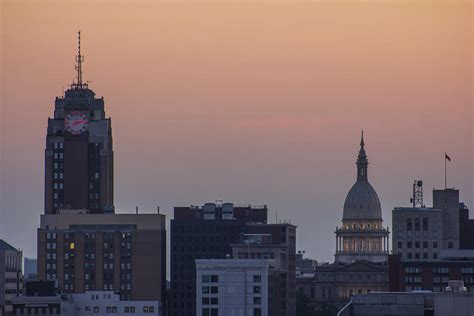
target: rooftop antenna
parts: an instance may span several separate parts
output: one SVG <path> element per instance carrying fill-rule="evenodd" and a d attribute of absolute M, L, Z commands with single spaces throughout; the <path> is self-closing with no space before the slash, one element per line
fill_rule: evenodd
<path fill-rule="evenodd" d="M 410 199 L 410 201 L 413 205 L 413 207 L 424 207 L 423 200 L 423 184 L 422 180 L 415 180 L 413 184 L 413 195 Z"/>
<path fill-rule="evenodd" d="M 81 53 L 81 33 L 82 32 L 78 31 L 78 54 L 76 57 L 76 64 L 75 68 L 77 72 L 76 77 L 76 83 L 74 84 L 76 88 L 82 88 L 88 84 L 83 84 L 82 77 L 82 62 L 84 61 L 84 57 Z"/>

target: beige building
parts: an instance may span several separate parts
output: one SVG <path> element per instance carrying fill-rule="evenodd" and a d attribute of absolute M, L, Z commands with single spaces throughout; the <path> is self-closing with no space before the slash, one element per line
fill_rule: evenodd
<path fill-rule="evenodd" d="M 164 303 L 166 287 L 166 242 L 165 215 L 159 214 L 88 214 L 86 210 L 61 210 L 59 214 L 46 214 L 41 216 L 41 225 L 38 231 L 38 279 L 43 280 L 51 280 L 55 282 L 58 289 L 66 293 L 81 293 L 94 290 L 119 291 L 121 300 L 158 301 Z"/>

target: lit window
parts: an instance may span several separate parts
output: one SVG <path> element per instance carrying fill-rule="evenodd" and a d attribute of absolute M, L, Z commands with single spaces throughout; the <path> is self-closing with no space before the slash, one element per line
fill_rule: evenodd
<path fill-rule="evenodd" d="M 70 242 L 69 248 L 73 250 L 75 249 L 75 244 L 73 241 L 71 244 Z"/>

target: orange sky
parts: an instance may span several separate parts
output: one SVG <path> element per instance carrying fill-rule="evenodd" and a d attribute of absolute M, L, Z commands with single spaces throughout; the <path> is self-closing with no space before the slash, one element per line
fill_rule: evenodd
<path fill-rule="evenodd" d="M 461 189 L 461 197 L 473 209 L 472 121 L 473 91 L 473 1 L 264 1 L 165 2 L 149 1 L 39 1 L 2 0 L 1 5 L 1 182 L 0 237 L 25 250 L 27 256 L 35 256 L 35 235 L 43 205 L 43 160 L 47 118 L 53 114 L 54 100 L 74 78 L 74 55 L 76 51 L 76 31 L 81 30 L 85 57 L 84 76 L 98 96 L 104 96 L 107 114 L 112 117 L 115 157 L 115 204 L 118 211 L 132 211 L 137 204 L 145 212 L 152 212 L 158 203 L 171 218 L 172 206 L 197 204 L 218 199 L 270 205 L 272 222 L 277 209 L 280 217 L 298 225 L 298 247 L 318 260 L 332 260 L 335 244 L 334 229 L 341 219 L 344 197 L 355 180 L 355 161 L 361 128 L 366 131 L 366 147 L 370 162 L 369 177 L 381 199 L 386 226 L 391 224 L 391 208 L 408 204 L 412 181 L 421 177 L 425 182 L 425 203 L 431 205 L 431 188 L 444 186 L 443 154 L 446 150 L 453 159 L 449 169 L 449 184 Z"/>

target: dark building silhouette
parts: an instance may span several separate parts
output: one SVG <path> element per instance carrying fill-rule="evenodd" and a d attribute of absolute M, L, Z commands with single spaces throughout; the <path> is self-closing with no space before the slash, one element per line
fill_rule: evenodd
<path fill-rule="evenodd" d="M 216 204 L 207 202 L 203 207 L 194 206 L 188 207 L 174 207 L 174 218 L 171 222 L 171 249 L 170 253 L 171 287 L 170 308 L 172 316 L 191 315 L 196 315 L 196 293 L 195 284 L 196 274 L 195 259 L 223 259 L 232 257 L 232 244 L 238 243 L 241 234 L 247 231 L 248 223 L 267 223 L 267 206 L 235 206 L 231 203 Z"/>
<path fill-rule="evenodd" d="M 57 97 L 55 101 L 54 117 L 48 119 L 45 155 L 45 214 L 56 214 L 60 208 L 77 209 L 87 209 L 92 213 L 101 213 L 114 210 L 113 203 L 113 153 L 111 119 L 105 117 L 104 98 L 95 98 L 95 94 L 82 79 L 82 65 L 83 57 L 80 50 L 80 33 L 79 36 L 79 48 L 76 60 L 77 77 L 75 81 L 65 93 L 64 97 Z"/>

